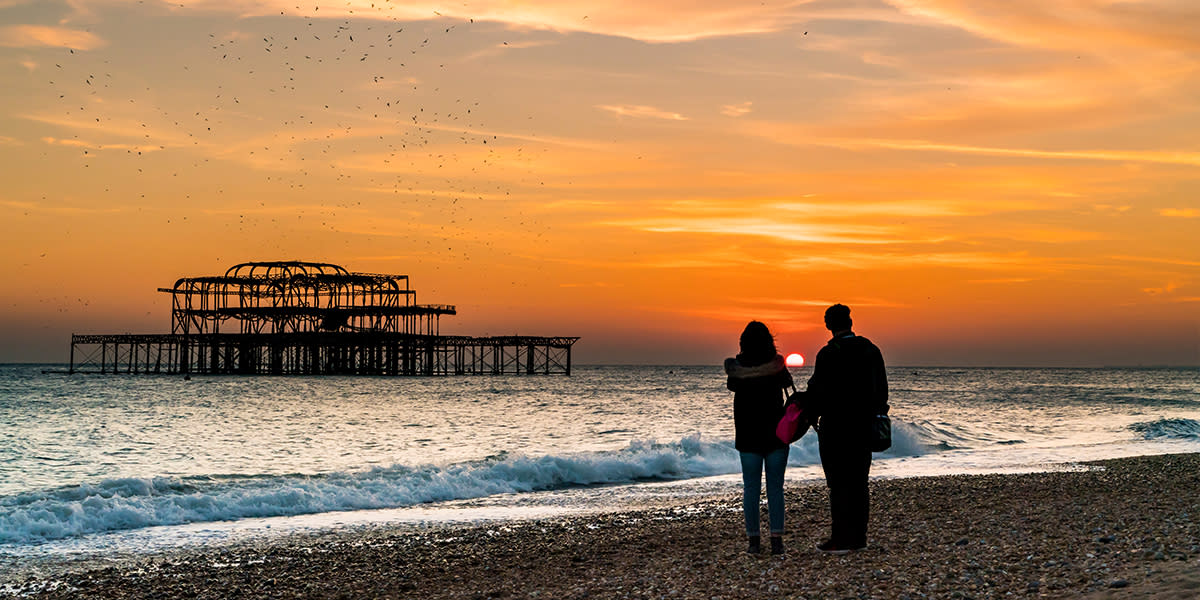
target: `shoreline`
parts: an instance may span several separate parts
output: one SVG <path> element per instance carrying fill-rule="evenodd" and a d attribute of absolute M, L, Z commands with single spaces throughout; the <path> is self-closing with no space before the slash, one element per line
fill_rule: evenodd
<path fill-rule="evenodd" d="M 27 575 L 0 588 L 0 594 L 36 598 L 576 598 L 821 598 L 832 597 L 911 598 L 1088 597 L 1101 598 L 1179 598 L 1200 596 L 1200 454 L 1142 456 L 1093 462 L 1095 469 L 1023 474 L 943 476 L 872 480 L 871 546 L 866 551 L 839 557 L 822 556 L 812 548 L 828 533 L 828 505 L 823 484 L 787 485 L 787 553 L 781 557 L 745 555 L 740 494 L 666 502 L 656 507 L 522 521 L 465 525 L 385 526 L 297 535 L 269 542 L 189 549 L 150 555 L 124 565 L 80 568 L 52 576 Z"/>

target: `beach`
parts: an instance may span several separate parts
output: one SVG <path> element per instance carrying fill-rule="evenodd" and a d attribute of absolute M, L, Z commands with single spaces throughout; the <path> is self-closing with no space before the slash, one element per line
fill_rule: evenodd
<path fill-rule="evenodd" d="M 711 598 L 997 598 L 1001 597 L 1192 598 L 1200 591 L 1200 453 L 1097 461 L 1078 470 L 1026 474 L 960 475 L 873 480 L 871 538 L 868 550 L 843 556 L 823 556 L 813 548 L 828 531 L 826 489 L 818 482 L 787 487 L 787 552 L 782 556 L 745 554 L 739 496 L 725 496 L 574 516 L 473 525 L 371 528 L 287 537 L 269 543 L 151 555 L 130 563 L 25 578 L 7 583 L 6 592 L 36 598 Z"/>

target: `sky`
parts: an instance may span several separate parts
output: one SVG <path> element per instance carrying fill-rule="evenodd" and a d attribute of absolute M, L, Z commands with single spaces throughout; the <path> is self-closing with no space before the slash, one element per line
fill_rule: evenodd
<path fill-rule="evenodd" d="M 1200 11 L 1193 0 L 860 0 L 474 1 L 449 3 L 375 0 L 0 0 L 0 362 L 66 362 L 72 333 L 169 332 L 169 297 L 156 291 L 182 277 L 215 275 L 246 261 L 303 260 L 341 264 L 351 271 L 410 275 L 419 302 L 456 305 L 458 314 L 441 320 L 446 335 L 581 335 L 573 360 L 581 364 L 715 364 L 736 352 L 739 331 L 753 318 L 768 323 L 781 350 L 811 357 L 826 341 L 822 311 L 835 301 L 850 305 L 857 332 L 877 342 L 891 365 L 1008 366 L 1200 365 Z"/>

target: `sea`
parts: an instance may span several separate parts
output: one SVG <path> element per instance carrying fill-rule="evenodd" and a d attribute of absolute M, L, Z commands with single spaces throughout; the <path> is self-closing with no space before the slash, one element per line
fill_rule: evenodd
<path fill-rule="evenodd" d="M 0 581 L 55 563 L 95 561 L 154 552 L 269 540 L 292 534 L 381 526 L 424 526 L 526 519 L 649 506 L 735 492 L 740 489 L 739 459 L 733 444 L 732 397 L 720 366 L 577 366 L 570 376 L 359 377 L 119 375 L 47 374 L 59 365 L 0 365 Z M 888 367 L 894 447 L 874 456 L 873 478 L 896 478 L 954 474 L 1032 472 L 1088 468 L 1081 463 L 1108 458 L 1200 451 L 1200 368 L 960 368 Z M 822 484 L 815 433 L 810 432 L 790 447 L 787 485 Z M 801 387 L 812 371 L 799 367 L 792 372 Z"/>

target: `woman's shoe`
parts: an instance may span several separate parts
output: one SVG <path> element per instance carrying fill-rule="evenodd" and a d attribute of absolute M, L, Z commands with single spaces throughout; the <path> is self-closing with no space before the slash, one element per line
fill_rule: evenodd
<path fill-rule="evenodd" d="M 782 537 L 773 536 L 770 538 L 771 550 L 771 555 L 780 555 L 784 554 L 784 546 L 782 542 Z"/>
<path fill-rule="evenodd" d="M 755 535 L 751 536 L 748 536 L 748 542 L 747 553 L 752 554 L 759 554 L 761 550 L 760 536 Z"/>

